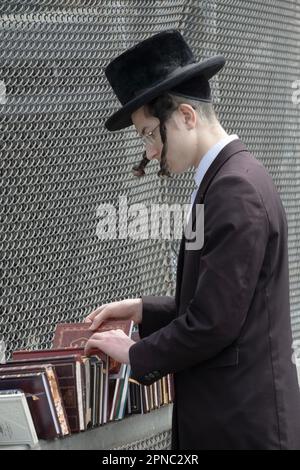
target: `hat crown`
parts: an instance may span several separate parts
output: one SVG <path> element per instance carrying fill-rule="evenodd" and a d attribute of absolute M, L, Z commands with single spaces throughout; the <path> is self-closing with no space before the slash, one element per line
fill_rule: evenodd
<path fill-rule="evenodd" d="M 182 36 L 177 30 L 169 30 L 157 34 L 141 42 L 127 50 L 112 61 L 105 69 L 105 73 L 108 80 L 115 93 L 122 105 L 124 105 L 135 97 L 171 76 L 180 68 L 196 62 L 194 55 Z"/>

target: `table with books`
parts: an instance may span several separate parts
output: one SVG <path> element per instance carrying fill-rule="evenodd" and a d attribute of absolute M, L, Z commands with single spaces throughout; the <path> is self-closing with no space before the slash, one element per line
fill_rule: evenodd
<path fill-rule="evenodd" d="M 92 333 L 87 323 L 57 324 L 52 349 L 14 351 L 11 361 L 0 365 L 0 445 L 26 445 L 33 448 L 87 448 L 104 449 L 120 447 L 139 440 L 143 436 L 153 436 L 168 432 L 171 420 L 171 404 L 173 400 L 173 378 L 169 375 L 148 386 L 141 385 L 130 377 L 130 365 L 118 363 L 99 351 L 94 351 L 88 357 L 84 353 L 84 346 Z M 103 324 L 102 329 L 121 329 L 129 336 L 134 337 L 132 321 L 112 321 L 107 325 Z"/>

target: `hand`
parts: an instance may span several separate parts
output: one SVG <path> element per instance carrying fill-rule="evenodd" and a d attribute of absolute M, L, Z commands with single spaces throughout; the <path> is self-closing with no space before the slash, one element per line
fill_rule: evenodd
<path fill-rule="evenodd" d="M 121 330 L 117 329 L 118 330 L 112 330 L 100 333 L 93 334 L 87 342 L 85 348 L 85 355 L 89 355 L 90 350 L 98 349 L 107 354 L 114 359 L 120 363 L 129 364 L 129 349 L 135 342 L 130 338 Z"/>
<path fill-rule="evenodd" d="M 121 320 L 132 320 L 136 324 L 142 323 L 142 298 L 136 299 L 128 299 L 111 303 L 105 304 L 99 307 L 94 311 L 88 315 L 84 321 L 90 323 L 91 323 L 90 330 L 95 330 L 106 320 L 114 319 Z"/>

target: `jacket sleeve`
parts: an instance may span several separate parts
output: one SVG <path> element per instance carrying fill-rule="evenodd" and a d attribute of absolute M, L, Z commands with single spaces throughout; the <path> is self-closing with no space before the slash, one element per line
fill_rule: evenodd
<path fill-rule="evenodd" d="M 139 326 L 139 332 L 141 339 L 164 327 L 170 323 L 175 317 L 176 312 L 175 299 L 174 297 L 166 296 L 142 296 L 143 307 L 143 311 L 142 322 Z"/>
<path fill-rule="evenodd" d="M 269 230 L 268 220 L 265 208 L 259 195 L 251 184 L 240 176 L 226 175 L 212 183 L 206 196 L 204 208 L 204 243 L 199 261 L 198 280 L 194 296 L 183 314 L 173 320 L 169 324 L 133 345 L 129 351 L 130 362 L 133 376 L 142 383 L 149 384 L 169 373 L 174 373 L 213 358 L 237 339 L 244 323 L 255 291 L 265 255 Z"/>

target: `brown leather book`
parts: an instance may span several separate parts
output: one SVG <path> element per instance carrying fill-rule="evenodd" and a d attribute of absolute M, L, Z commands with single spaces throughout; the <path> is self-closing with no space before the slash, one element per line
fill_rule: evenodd
<path fill-rule="evenodd" d="M 60 428 L 52 401 L 50 388 L 47 377 L 45 372 L 32 372 L 13 375 L 1 375 L 0 380 L 0 390 L 6 390 L 17 389 L 22 391 L 25 393 L 36 431 L 37 435 L 40 439 L 51 439 L 60 436 Z"/>
<path fill-rule="evenodd" d="M 111 320 L 104 322 L 95 332 L 89 329 L 91 323 L 63 323 L 57 324 L 53 344 L 53 348 L 77 348 L 83 350 L 89 338 L 96 332 L 103 332 L 111 330 L 120 329 L 128 336 L 131 337 L 133 326 L 133 322 L 129 320 Z M 112 378 L 119 378 L 123 376 L 124 372 L 120 363 L 111 358 L 109 360 L 109 373 Z M 98 350 L 92 350 L 89 355 L 99 355 L 101 359 L 106 362 L 108 357 Z"/>
<path fill-rule="evenodd" d="M 72 433 L 78 432 L 85 429 L 85 411 L 84 406 L 85 400 L 84 393 L 85 389 L 84 374 L 84 369 L 81 354 L 70 354 L 70 351 L 50 350 L 36 350 L 34 351 L 15 351 L 13 354 L 13 361 L 11 364 L 19 365 L 42 364 L 49 363 L 54 366 L 58 380 L 59 385 L 70 428 Z"/>
<path fill-rule="evenodd" d="M 63 436 L 70 434 L 70 430 L 68 420 L 62 398 L 59 385 L 57 376 L 55 371 L 55 367 L 50 364 L 42 364 L 32 365 L 28 364 L 24 365 L 17 365 L 13 362 L 9 362 L 5 364 L 1 364 L 0 369 L 0 377 L 4 375 L 28 374 L 34 372 L 45 372 L 49 383 L 51 394 L 57 417 L 60 427 L 60 435 Z"/>
<path fill-rule="evenodd" d="M 52 348 L 54 349 L 31 350 L 20 350 L 12 352 L 12 357 L 14 361 L 19 360 L 40 358 L 44 358 L 44 359 L 48 358 L 59 357 L 67 356 L 78 355 L 82 356 L 84 352 L 84 349 L 74 348 Z"/>

